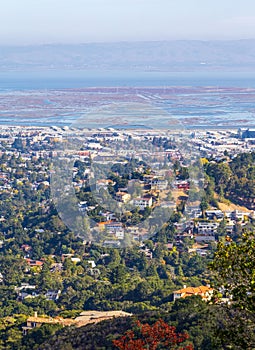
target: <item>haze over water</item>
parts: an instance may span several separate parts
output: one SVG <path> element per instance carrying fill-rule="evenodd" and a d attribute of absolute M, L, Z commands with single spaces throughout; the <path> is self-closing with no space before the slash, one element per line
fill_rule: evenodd
<path fill-rule="evenodd" d="M 141 87 L 188 86 L 195 87 L 199 86 L 204 87 L 208 86 L 221 87 L 230 87 L 255 88 L 255 72 L 164 72 L 147 72 L 125 71 L 86 71 L 82 70 L 74 71 L 59 71 L 55 70 L 51 71 L 28 71 L 27 72 L 15 71 L 0 72 L 0 91 L 13 90 L 26 90 L 49 89 L 61 89 L 91 87 Z"/>

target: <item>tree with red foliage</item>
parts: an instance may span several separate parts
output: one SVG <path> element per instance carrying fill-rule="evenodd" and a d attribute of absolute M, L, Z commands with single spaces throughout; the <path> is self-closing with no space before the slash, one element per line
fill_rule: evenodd
<path fill-rule="evenodd" d="M 176 327 L 170 326 L 165 322 L 161 318 L 151 326 L 147 323 L 143 324 L 139 321 L 135 321 L 138 328 L 137 336 L 133 330 L 127 331 L 120 339 L 113 340 L 113 344 L 120 350 L 154 350 L 158 349 L 158 346 L 163 347 L 170 350 L 176 349 L 181 350 L 192 350 L 194 349 L 192 345 L 185 345 L 179 348 L 179 344 L 180 344 L 186 341 L 189 337 L 187 333 L 176 333 Z"/>

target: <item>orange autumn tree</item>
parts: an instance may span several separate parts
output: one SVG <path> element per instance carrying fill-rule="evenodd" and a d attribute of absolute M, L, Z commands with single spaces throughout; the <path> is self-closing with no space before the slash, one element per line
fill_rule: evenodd
<path fill-rule="evenodd" d="M 165 322 L 161 319 L 160 319 L 151 326 L 147 323 L 143 325 L 140 321 L 136 321 L 136 323 L 138 330 L 137 334 L 132 330 L 127 331 L 123 336 L 118 339 L 113 340 L 113 344 L 120 350 L 156 350 L 160 345 L 160 348 L 164 347 L 170 350 L 176 349 L 181 350 L 192 350 L 194 349 L 192 345 L 186 345 L 179 347 L 179 344 L 184 343 L 189 337 L 187 333 L 176 333 L 176 327 L 170 326 Z"/>

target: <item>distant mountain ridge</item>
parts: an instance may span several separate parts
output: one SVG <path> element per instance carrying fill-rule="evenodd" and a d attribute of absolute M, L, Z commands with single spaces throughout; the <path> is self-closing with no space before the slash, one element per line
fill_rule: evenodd
<path fill-rule="evenodd" d="M 0 46 L 0 70 L 26 70 L 49 69 L 89 69 L 124 70 L 128 69 L 144 71 L 189 71 L 224 70 L 247 71 L 255 69 L 255 39 L 248 40 L 207 41 L 191 40 L 164 41 L 136 42 L 102 43 L 70 44 L 57 44 L 22 46 Z"/>

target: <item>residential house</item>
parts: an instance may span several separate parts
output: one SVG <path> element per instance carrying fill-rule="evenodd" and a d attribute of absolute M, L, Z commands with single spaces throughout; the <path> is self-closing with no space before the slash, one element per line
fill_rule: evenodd
<path fill-rule="evenodd" d="M 59 298 L 61 294 L 61 290 L 48 290 L 45 295 L 45 298 L 48 300 L 57 301 Z"/>
<path fill-rule="evenodd" d="M 147 259 L 151 260 L 153 258 L 153 254 L 152 251 L 143 244 L 141 244 L 140 247 L 139 252 L 141 252 L 145 255 Z"/>
<path fill-rule="evenodd" d="M 202 214 L 202 212 L 199 206 L 193 205 L 193 206 L 188 203 L 187 204 L 185 208 L 185 215 L 190 217 L 191 218 L 196 219 L 194 218 L 199 218 Z"/>
<path fill-rule="evenodd" d="M 112 185 L 113 187 L 114 183 L 112 180 L 108 179 L 99 179 L 101 180 L 97 180 L 96 185 L 96 190 L 99 191 L 101 189 L 107 190 L 109 185 Z"/>
<path fill-rule="evenodd" d="M 148 207 L 152 207 L 153 201 L 152 202 L 152 197 L 143 197 L 141 198 L 137 198 L 133 200 L 133 204 L 134 206 L 139 208 L 139 210 L 143 210 Z"/>
<path fill-rule="evenodd" d="M 103 246 L 105 247 L 118 248 L 120 247 L 120 241 L 116 240 L 106 240 L 103 242 Z"/>
<path fill-rule="evenodd" d="M 27 263 L 30 267 L 42 267 L 44 263 L 43 261 L 35 260 L 33 260 L 29 258 L 25 258 L 25 259 Z"/>
<path fill-rule="evenodd" d="M 173 300 L 175 301 L 176 299 L 190 297 L 188 296 L 199 295 L 205 301 L 207 301 L 211 299 L 213 292 L 213 288 L 212 288 L 208 286 L 190 287 L 186 287 L 185 284 L 183 289 L 177 290 L 173 292 Z"/>
<path fill-rule="evenodd" d="M 215 218 L 218 219 L 223 219 L 224 217 L 224 213 L 220 210 L 216 210 L 216 209 L 214 210 L 208 210 L 205 212 L 206 216 L 209 220 L 211 220 Z"/>
<path fill-rule="evenodd" d="M 130 202 L 131 196 L 129 193 L 118 191 L 115 196 L 115 198 L 118 202 L 127 203 L 129 200 Z"/>
<path fill-rule="evenodd" d="M 236 210 L 234 210 L 231 214 L 232 219 L 234 220 L 238 220 L 242 221 L 246 218 L 244 217 L 248 218 L 250 215 L 250 213 L 248 212 L 243 212 Z"/>
<path fill-rule="evenodd" d="M 189 181 L 183 180 L 177 180 L 176 182 L 175 180 L 175 185 L 177 189 L 187 191 L 185 190 L 189 190 L 190 186 L 190 185 Z"/>
<path fill-rule="evenodd" d="M 131 226 L 126 229 L 127 230 L 127 234 L 131 237 L 133 237 L 133 240 L 138 241 L 140 241 L 148 238 L 148 229 L 142 227 L 136 226 Z"/>
<path fill-rule="evenodd" d="M 208 249 L 208 244 L 200 244 L 194 243 L 196 244 L 193 244 L 191 248 L 188 248 L 188 253 L 195 253 L 201 256 L 207 256 L 208 252 L 209 252 Z"/>
<path fill-rule="evenodd" d="M 107 232 L 116 236 L 116 238 L 120 239 L 124 239 L 124 228 L 122 223 L 118 222 L 110 222 L 112 223 L 107 223 L 105 226 Z"/>
<path fill-rule="evenodd" d="M 116 216 L 115 213 L 112 213 L 108 211 L 104 212 L 100 212 L 99 214 L 104 217 L 106 221 L 116 220 Z"/>
<path fill-rule="evenodd" d="M 203 222 L 199 221 L 197 225 L 197 230 L 199 235 L 210 235 L 214 236 L 216 232 L 219 225 L 219 223 L 217 222 Z"/>
<path fill-rule="evenodd" d="M 168 181 L 163 179 L 155 178 L 154 177 L 151 181 L 151 189 L 153 190 L 157 190 L 162 191 L 167 189 L 168 185 Z"/>
<path fill-rule="evenodd" d="M 71 326 L 76 324 L 78 322 L 73 319 L 70 319 L 66 318 L 66 319 L 59 317 L 54 318 L 48 317 L 38 317 L 36 311 L 35 314 L 33 317 L 28 317 L 27 321 L 26 326 L 22 327 L 23 331 L 23 335 L 27 335 L 28 332 L 34 328 L 36 328 L 40 327 L 44 324 L 59 324 L 63 326 Z"/>

